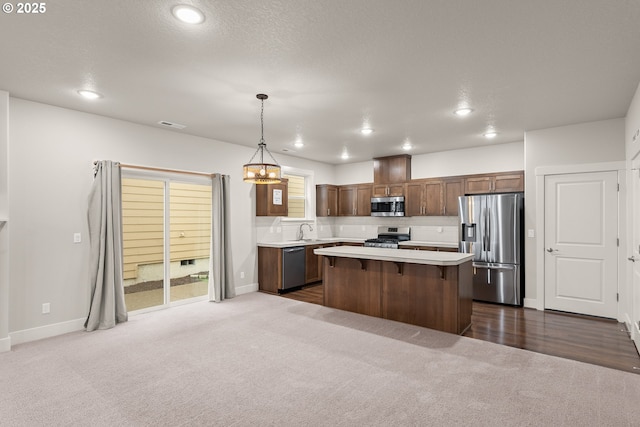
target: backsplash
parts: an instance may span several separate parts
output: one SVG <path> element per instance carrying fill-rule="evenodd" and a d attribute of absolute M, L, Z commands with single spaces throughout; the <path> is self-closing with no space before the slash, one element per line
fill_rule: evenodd
<path fill-rule="evenodd" d="M 301 224 L 306 222 L 314 229 L 310 231 L 308 227 L 304 225 L 304 238 L 328 238 L 333 237 L 360 238 L 364 239 L 377 237 L 378 226 L 411 226 L 411 236 L 412 240 L 435 242 L 454 243 L 459 242 L 458 227 L 458 217 L 433 217 L 405 217 L 391 218 L 369 217 L 320 217 L 313 221 L 297 221 L 283 220 L 279 217 L 256 217 L 257 242 L 277 242 L 297 239 L 297 235 Z"/>

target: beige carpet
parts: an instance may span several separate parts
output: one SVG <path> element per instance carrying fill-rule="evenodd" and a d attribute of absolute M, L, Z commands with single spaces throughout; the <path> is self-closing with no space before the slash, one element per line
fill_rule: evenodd
<path fill-rule="evenodd" d="M 218 304 L 202 302 L 132 317 L 129 322 L 107 331 L 79 332 L 41 341 L 19 345 L 10 352 L 0 354 L 0 426 L 74 425 L 83 426 L 184 426 L 201 425 L 224 426 L 425 426 L 497 426 L 569 426 L 640 425 L 640 376 L 381 319 L 364 316 L 254 292 Z"/>

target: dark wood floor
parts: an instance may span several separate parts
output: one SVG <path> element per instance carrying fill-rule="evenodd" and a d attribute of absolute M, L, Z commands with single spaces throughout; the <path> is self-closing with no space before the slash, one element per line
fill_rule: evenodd
<path fill-rule="evenodd" d="M 473 302 L 472 327 L 463 335 L 469 337 L 532 351 L 640 374 L 640 357 L 623 324 L 607 319 L 550 311 L 540 311 L 533 309 L 513 307 L 487 303 Z M 322 284 L 307 286 L 299 290 L 283 294 L 282 297 L 323 305 L 323 289 Z"/>

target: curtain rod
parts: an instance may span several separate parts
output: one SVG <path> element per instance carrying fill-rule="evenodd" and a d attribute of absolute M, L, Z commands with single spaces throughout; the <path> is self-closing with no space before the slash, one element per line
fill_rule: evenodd
<path fill-rule="evenodd" d="M 209 173 L 189 171 L 171 169 L 145 166 L 119 163 L 118 162 L 119 167 L 124 168 L 144 170 L 152 171 L 165 172 L 184 174 L 191 175 L 211 177 L 211 178 L 219 175 L 215 173 Z M 93 162 L 94 166 L 99 162 L 97 160 Z"/>

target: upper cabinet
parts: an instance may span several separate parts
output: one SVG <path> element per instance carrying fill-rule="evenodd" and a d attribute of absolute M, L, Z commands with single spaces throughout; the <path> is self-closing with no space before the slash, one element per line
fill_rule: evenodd
<path fill-rule="evenodd" d="M 458 197 L 463 195 L 464 181 L 462 177 L 453 177 L 451 178 L 440 178 L 417 180 L 412 180 L 405 184 L 405 216 L 458 216 Z"/>
<path fill-rule="evenodd" d="M 374 185 L 383 184 L 400 184 L 410 180 L 411 178 L 411 155 L 402 155 L 383 157 L 374 159 Z"/>
<path fill-rule="evenodd" d="M 273 184 L 256 184 L 256 216 L 288 216 L 288 180 L 283 178 L 281 183 Z"/>
<path fill-rule="evenodd" d="M 516 172 L 511 172 L 491 174 L 487 174 L 467 176 L 465 179 L 465 187 L 464 194 L 470 194 L 501 193 L 506 192 L 520 192 L 524 191 L 524 171 L 514 171 Z"/>
<path fill-rule="evenodd" d="M 338 216 L 338 186 L 334 185 L 328 185 L 325 184 L 321 185 L 316 185 L 316 216 L 319 217 Z"/>
<path fill-rule="evenodd" d="M 379 158 L 374 158 L 374 174 L 373 197 L 400 196 L 404 195 L 404 183 L 411 179 L 411 155 L 399 155 Z"/>
<path fill-rule="evenodd" d="M 373 185 L 373 197 L 399 196 L 404 196 L 404 184 L 402 183 L 397 184 L 381 184 Z"/>
<path fill-rule="evenodd" d="M 458 216 L 459 209 L 458 208 L 458 197 L 464 195 L 464 177 L 451 177 L 443 179 L 443 202 L 444 200 L 443 213 L 444 216 Z"/>
<path fill-rule="evenodd" d="M 424 180 L 413 180 L 405 184 L 405 216 L 411 216 L 438 215 L 442 214 L 442 181 L 439 179 L 426 179 Z"/>
<path fill-rule="evenodd" d="M 340 216 L 370 216 L 371 210 L 372 184 L 357 184 L 355 185 L 346 185 L 338 187 L 338 210 Z"/>

